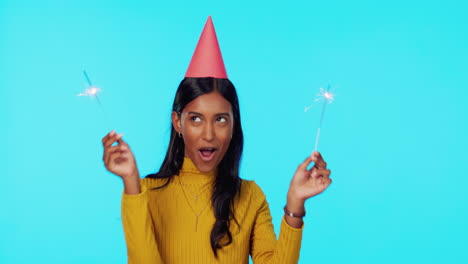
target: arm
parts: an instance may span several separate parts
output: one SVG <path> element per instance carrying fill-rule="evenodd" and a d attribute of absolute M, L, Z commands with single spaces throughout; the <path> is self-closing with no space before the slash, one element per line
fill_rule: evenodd
<path fill-rule="evenodd" d="M 110 131 L 102 140 L 104 149 L 103 160 L 107 170 L 122 178 L 124 185 L 124 192 L 122 196 L 121 209 L 123 227 L 127 244 L 128 260 L 130 264 L 162 263 L 156 242 L 153 223 L 148 206 L 148 194 L 146 188 L 145 179 L 140 179 L 135 158 L 128 144 L 122 138 L 123 135 L 115 133 L 115 131 Z"/>
<path fill-rule="evenodd" d="M 155 232 L 153 223 L 148 206 L 148 192 L 145 183 L 145 179 L 141 179 L 141 192 L 137 194 L 128 194 L 124 192 L 122 198 L 122 205 L 121 209 L 123 226 L 127 246 L 128 262 L 130 264 L 158 264 L 163 263 L 160 255 L 155 237 Z M 125 190 L 131 189 L 126 186 Z"/>
<path fill-rule="evenodd" d="M 282 218 L 279 237 L 277 241 L 275 235 L 270 212 L 269 207 L 264 194 L 254 182 L 252 188 L 254 188 L 253 194 L 260 203 L 260 207 L 259 207 L 253 228 L 251 238 L 251 244 L 250 253 L 255 264 L 281 264 L 286 263 L 290 264 L 294 263 L 298 263 L 302 237 L 303 225 L 299 228 L 295 228 L 289 225 L 284 218 Z"/>
<path fill-rule="evenodd" d="M 272 263 L 297 263 L 299 258 L 303 226 L 302 218 L 286 216 L 283 217 L 278 241 L 276 241 L 271 221 L 271 217 L 265 197 L 258 186 L 254 185 L 260 195 L 256 195 L 262 202 L 256 218 L 251 240 L 251 252 L 252 258 L 255 264 Z M 323 159 L 320 153 L 315 152 L 298 167 L 292 179 L 288 192 L 286 209 L 296 215 L 305 215 L 304 204 L 306 200 L 323 192 L 331 183 L 330 175 L 331 171 L 326 168 L 327 164 Z M 312 161 L 314 165 L 309 171 L 307 168 Z"/>

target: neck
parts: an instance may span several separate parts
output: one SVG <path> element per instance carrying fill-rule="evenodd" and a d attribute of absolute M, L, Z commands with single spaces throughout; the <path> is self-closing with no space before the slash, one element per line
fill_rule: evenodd
<path fill-rule="evenodd" d="M 184 157 L 182 168 L 180 171 L 179 175 L 182 182 L 188 184 L 203 184 L 214 181 L 216 177 L 217 170 L 215 170 L 208 172 L 201 172 L 195 165 L 190 158 L 186 157 Z"/>

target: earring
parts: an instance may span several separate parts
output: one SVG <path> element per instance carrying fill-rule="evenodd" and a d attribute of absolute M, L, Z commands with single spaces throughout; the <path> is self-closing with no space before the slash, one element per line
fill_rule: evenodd
<path fill-rule="evenodd" d="M 178 135 L 181 139 L 182 137 L 182 136 L 180 132 L 179 131 Z"/>

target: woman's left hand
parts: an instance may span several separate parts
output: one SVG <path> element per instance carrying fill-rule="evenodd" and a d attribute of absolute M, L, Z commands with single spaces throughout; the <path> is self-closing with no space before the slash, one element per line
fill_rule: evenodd
<path fill-rule="evenodd" d="M 317 195 L 323 192 L 330 185 L 332 181 L 329 177 L 332 172 L 326 168 L 327 164 L 326 163 L 319 152 L 313 152 L 297 169 L 291 182 L 288 194 L 288 200 L 300 201 L 304 202 L 309 198 Z M 307 168 L 311 162 L 314 162 L 314 166 L 309 170 Z"/>

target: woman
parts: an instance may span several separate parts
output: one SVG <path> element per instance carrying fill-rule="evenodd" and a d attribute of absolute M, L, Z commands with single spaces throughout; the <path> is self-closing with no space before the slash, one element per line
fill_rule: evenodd
<path fill-rule="evenodd" d="M 216 39 L 215 57 L 220 54 L 212 22 L 209 18 L 185 78 L 180 84 L 175 97 L 172 112 L 172 126 L 169 147 L 159 172 L 140 179 L 134 156 L 121 134 L 111 132 L 103 138 L 105 164 L 107 169 L 123 179 L 122 217 L 127 245 L 129 263 L 248 263 L 249 254 L 255 263 L 298 263 L 303 224 L 302 218 L 305 214 L 304 201 L 324 191 L 331 182 L 326 164 L 319 153 L 315 152 L 299 166 L 290 184 L 279 239 L 275 237 L 268 204 L 262 190 L 252 181 L 240 180 L 239 167 L 243 145 L 243 135 L 237 94 L 233 85 L 227 78 L 224 67 L 213 63 L 197 63 L 199 59 L 213 58 L 213 45 L 206 45 Z M 306 169 L 311 162 L 315 163 L 311 170 Z M 205 69 L 215 65 L 215 69 Z M 207 55 L 204 51 L 212 53 Z"/>

